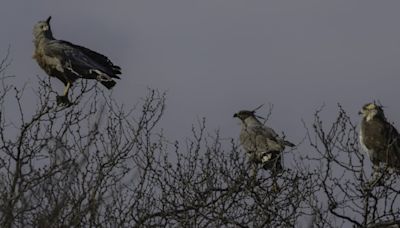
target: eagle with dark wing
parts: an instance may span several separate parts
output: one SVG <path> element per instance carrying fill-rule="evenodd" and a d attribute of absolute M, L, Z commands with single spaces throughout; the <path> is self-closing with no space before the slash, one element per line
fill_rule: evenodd
<path fill-rule="evenodd" d="M 359 137 L 361 146 L 367 151 L 373 165 L 374 172 L 378 172 L 382 163 L 388 168 L 400 170 L 400 135 L 393 125 L 390 124 L 386 119 L 382 107 L 374 103 L 368 103 L 362 107 L 360 114 L 363 115 Z"/>
<path fill-rule="evenodd" d="M 273 129 L 265 126 L 257 119 L 255 115 L 255 111 L 243 110 L 235 113 L 233 117 L 239 118 L 241 122 L 240 142 L 242 146 L 248 154 L 250 162 L 254 162 L 256 164 L 261 164 L 265 170 L 270 170 L 274 173 L 282 171 L 281 154 L 284 150 L 285 146 L 294 147 L 294 144 L 281 138 Z"/>
<path fill-rule="evenodd" d="M 76 45 L 66 41 L 58 40 L 54 38 L 51 29 L 50 24 L 51 16 L 45 21 L 40 21 L 35 25 L 33 30 L 35 49 L 34 55 L 33 57 L 44 71 L 50 76 L 57 78 L 63 82 L 65 86 L 64 92 L 62 96 L 57 96 L 57 103 L 60 105 L 70 105 L 68 98 L 68 92 L 73 82 L 80 78 L 85 79 L 95 79 L 105 86 L 106 88 L 110 89 L 117 83 L 112 79 L 116 78 L 119 79 L 118 74 L 121 74 L 121 68 L 115 65 L 105 56 L 89 49 L 81 46 Z"/>

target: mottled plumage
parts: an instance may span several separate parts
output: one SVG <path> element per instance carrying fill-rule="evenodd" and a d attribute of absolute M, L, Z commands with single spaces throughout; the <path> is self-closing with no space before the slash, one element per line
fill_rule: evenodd
<path fill-rule="evenodd" d="M 390 168 L 400 169 L 400 137 L 398 131 L 387 121 L 382 108 L 374 103 L 370 103 L 363 106 L 362 110 L 360 112 L 363 116 L 361 124 L 360 135 L 360 143 L 368 153 L 372 163 L 375 171 L 379 169 L 381 162 L 385 165 Z"/>
<path fill-rule="evenodd" d="M 246 151 L 249 155 L 250 161 L 255 163 L 260 164 L 266 169 L 272 169 L 272 171 L 278 171 L 282 170 L 281 158 L 281 154 L 285 148 L 286 145 L 292 147 L 296 145 L 279 137 L 277 133 L 272 129 L 263 125 L 255 116 L 255 111 L 242 110 L 234 114 L 234 116 L 240 119 L 242 123 L 241 127 L 240 136 L 240 140 L 241 144 Z"/>
<path fill-rule="evenodd" d="M 87 79 L 94 79 L 103 84 L 106 88 L 111 89 L 116 83 L 112 78 L 119 78 L 117 75 L 122 73 L 120 67 L 115 65 L 105 56 L 84 47 L 76 45 L 66 41 L 58 40 L 54 38 L 50 27 L 50 22 L 51 16 L 45 21 L 40 21 L 35 25 L 33 30 L 35 47 L 34 58 L 42 69 L 50 76 L 56 77 L 63 82 L 66 87 L 63 96 L 58 97 L 59 103 L 68 103 L 68 92 L 70 87 L 74 81 L 80 78 Z"/>

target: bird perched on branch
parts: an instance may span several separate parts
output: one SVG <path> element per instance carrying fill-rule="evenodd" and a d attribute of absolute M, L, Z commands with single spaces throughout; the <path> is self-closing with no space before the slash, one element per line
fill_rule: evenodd
<path fill-rule="evenodd" d="M 271 128 L 265 126 L 256 118 L 255 112 L 258 108 L 252 111 L 244 110 L 235 113 L 233 117 L 239 118 L 241 122 L 240 141 L 242 146 L 248 154 L 250 162 L 257 164 L 261 164 L 265 170 L 270 170 L 274 173 L 282 171 L 283 168 L 281 162 L 281 154 L 284 150 L 285 146 L 294 147 L 294 144 L 279 137 L 277 133 Z"/>
<path fill-rule="evenodd" d="M 363 115 L 359 137 L 360 143 L 369 156 L 373 166 L 374 173 L 379 173 L 380 165 L 382 163 L 388 168 L 400 170 L 400 135 L 393 125 L 390 124 L 386 119 L 382 107 L 374 103 L 369 103 L 364 105 L 359 113 Z"/>
<path fill-rule="evenodd" d="M 69 105 L 71 104 L 68 99 L 68 92 L 73 82 L 79 79 L 93 79 L 98 81 L 107 88 L 110 89 L 117 83 L 112 79 L 119 78 L 118 74 L 121 74 L 121 68 L 115 65 L 105 56 L 87 48 L 70 43 L 70 42 L 54 39 L 50 25 L 51 17 L 44 21 L 40 21 L 35 25 L 33 31 L 35 48 L 34 57 L 39 65 L 49 76 L 56 77 L 64 83 L 65 87 L 64 92 L 62 96 L 57 96 L 57 103 L 60 105 Z"/>

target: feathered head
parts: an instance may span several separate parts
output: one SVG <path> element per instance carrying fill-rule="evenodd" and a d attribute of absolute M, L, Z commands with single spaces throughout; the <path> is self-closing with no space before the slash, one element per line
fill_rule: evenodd
<path fill-rule="evenodd" d="M 52 38 L 52 33 L 50 25 L 51 16 L 50 16 L 44 21 L 40 21 L 36 23 L 33 30 L 33 34 L 35 38 L 36 39 L 40 39 L 41 37 Z"/>
<path fill-rule="evenodd" d="M 359 113 L 363 115 L 363 119 L 364 118 L 368 121 L 374 118 L 380 118 L 385 119 L 384 113 L 382 107 L 383 106 L 378 105 L 374 102 L 375 103 L 368 103 L 364 105 Z"/>

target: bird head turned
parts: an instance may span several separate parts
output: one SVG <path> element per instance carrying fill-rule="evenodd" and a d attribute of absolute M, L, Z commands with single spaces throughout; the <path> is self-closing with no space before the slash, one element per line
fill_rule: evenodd
<path fill-rule="evenodd" d="M 375 103 L 368 103 L 364 105 L 359 113 L 363 115 L 363 118 L 366 118 L 367 122 L 368 121 L 376 117 L 381 118 L 386 118 L 384 117 L 384 113 L 382 107 L 383 106 L 378 105 Z"/>
<path fill-rule="evenodd" d="M 35 24 L 33 31 L 33 33 L 36 39 L 40 38 L 43 36 L 47 38 L 52 38 L 52 34 L 50 24 L 51 16 L 50 16 L 44 21 L 40 21 Z"/>
<path fill-rule="evenodd" d="M 233 115 L 234 118 L 238 118 L 242 121 L 243 121 L 249 117 L 255 117 L 255 111 L 242 110 L 238 112 Z"/>
<path fill-rule="evenodd" d="M 255 112 L 263 106 L 263 104 L 259 106 L 253 110 L 249 111 L 250 110 L 242 110 L 238 112 L 233 115 L 234 118 L 238 118 L 242 121 L 244 122 L 247 118 L 252 117 L 257 120 L 257 118 L 256 117 L 263 119 L 264 119 L 264 118 L 260 116 L 256 116 L 255 114 Z"/>

